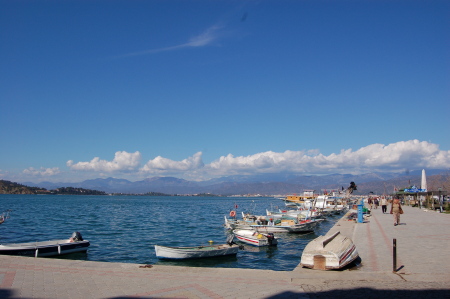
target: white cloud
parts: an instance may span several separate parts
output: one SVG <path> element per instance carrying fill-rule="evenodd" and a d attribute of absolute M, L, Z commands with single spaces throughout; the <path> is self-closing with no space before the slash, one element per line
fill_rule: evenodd
<path fill-rule="evenodd" d="M 32 167 L 26 168 L 28 169 L 23 170 L 23 174 L 31 176 L 41 177 L 43 176 L 47 177 L 56 175 L 60 174 L 60 169 L 57 167 L 51 168 L 47 168 L 41 167 L 40 169 L 36 169 Z"/>
<path fill-rule="evenodd" d="M 348 173 L 360 173 L 376 171 L 399 171 L 403 169 L 426 168 L 450 168 L 450 151 L 440 151 L 438 145 L 429 143 L 425 141 L 421 142 L 417 140 L 411 140 L 409 141 L 403 141 L 387 145 L 379 144 L 373 144 L 362 148 L 356 151 L 349 149 L 343 150 L 337 154 L 333 153 L 328 156 L 318 153 L 312 155 L 308 152 L 298 151 L 286 151 L 282 153 L 277 153 L 270 151 L 247 156 L 234 157 L 233 155 L 222 156 L 217 160 L 204 167 L 209 170 L 212 175 L 248 174 L 282 172 L 295 172 L 317 174 L 322 174 L 335 172 Z"/>
<path fill-rule="evenodd" d="M 439 145 L 424 141 L 412 140 L 409 141 L 402 141 L 386 145 L 380 144 L 372 144 L 354 151 L 350 149 L 344 149 L 337 153 L 333 153 L 327 156 L 322 154 L 317 150 L 275 152 L 269 151 L 246 156 L 235 156 L 231 154 L 223 156 L 208 164 L 204 164 L 202 160 L 202 152 L 198 152 L 190 157 L 180 161 L 176 161 L 160 156 L 148 161 L 141 167 L 140 163 L 141 157 L 140 152 L 130 153 L 123 151 L 116 152 L 115 157 L 112 161 L 101 160 L 97 157 L 88 162 L 79 162 L 75 164 L 71 159 L 66 165 L 75 171 L 79 170 L 97 172 L 97 176 L 115 172 L 142 178 L 149 175 L 167 175 L 194 180 L 238 174 L 245 175 L 282 172 L 289 173 L 317 174 L 344 173 L 357 174 L 371 172 L 399 172 L 408 169 L 450 169 L 450 151 L 443 151 L 439 149 Z"/>
<path fill-rule="evenodd" d="M 215 25 L 210 27 L 202 33 L 190 39 L 186 44 L 180 46 L 193 47 L 200 47 L 208 45 L 215 41 L 218 37 L 218 33 L 221 28 L 220 26 Z"/>
<path fill-rule="evenodd" d="M 118 56 L 116 58 L 123 57 L 136 56 L 156 53 L 176 50 L 184 48 L 201 47 L 207 46 L 211 44 L 216 40 L 217 40 L 220 35 L 220 31 L 222 27 L 217 25 L 213 25 L 200 34 L 191 38 L 185 43 L 173 46 L 161 48 L 142 51 L 130 53 Z"/>
<path fill-rule="evenodd" d="M 151 174 L 160 173 L 164 173 L 183 172 L 196 170 L 204 166 L 202 159 L 202 154 L 203 153 L 199 152 L 188 158 L 181 161 L 175 161 L 159 156 L 154 159 L 149 161 L 139 170 L 143 173 Z"/>
<path fill-rule="evenodd" d="M 211 171 L 224 174 L 231 173 L 254 173 L 256 169 L 261 172 L 286 171 L 294 166 L 290 163 L 293 161 L 304 161 L 306 156 L 303 152 L 286 151 L 283 153 L 278 153 L 270 151 L 256 154 L 249 156 L 245 156 L 235 157 L 231 154 L 219 158 L 218 160 L 214 161 L 207 166 Z"/>
<path fill-rule="evenodd" d="M 88 162 L 79 162 L 75 164 L 72 160 L 67 161 L 66 165 L 73 170 L 93 171 L 106 172 L 119 172 L 124 171 L 124 172 L 136 170 L 140 166 L 141 155 L 139 151 L 137 151 L 134 153 L 129 153 L 125 151 L 119 151 L 115 153 L 115 156 L 112 161 L 100 160 L 99 156 L 94 158 Z"/>

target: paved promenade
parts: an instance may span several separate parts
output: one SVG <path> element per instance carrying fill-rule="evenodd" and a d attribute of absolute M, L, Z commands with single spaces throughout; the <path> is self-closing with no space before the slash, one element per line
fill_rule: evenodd
<path fill-rule="evenodd" d="M 113 263 L 5 256 L 0 256 L 0 298 L 191 298 L 365 298 L 450 298 L 450 215 L 408 207 L 404 207 L 405 214 L 401 215 L 401 225 L 394 227 L 392 215 L 382 213 L 381 208 L 375 209 L 365 223 L 356 223 L 342 218 L 328 233 L 338 230 L 353 239 L 361 258 L 361 263 L 356 269 L 341 271 L 324 271 L 307 269 L 298 267 L 292 271 L 280 271 L 216 268 L 196 268 L 165 266 L 152 266 L 146 268 L 138 264 Z M 392 243 L 395 237 L 397 241 L 397 271 L 393 273 Z"/>

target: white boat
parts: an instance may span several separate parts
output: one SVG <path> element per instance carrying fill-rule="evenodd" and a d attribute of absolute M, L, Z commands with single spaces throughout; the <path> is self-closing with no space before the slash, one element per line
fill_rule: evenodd
<path fill-rule="evenodd" d="M 323 270 L 340 269 L 346 266 L 355 260 L 359 256 L 355 246 L 350 238 L 344 236 L 338 231 L 331 235 L 321 236 L 311 241 L 304 249 L 301 258 L 301 266 L 309 268 Z"/>
<path fill-rule="evenodd" d="M 227 219 L 225 215 L 225 227 L 232 230 L 237 229 L 241 229 L 254 230 L 259 232 L 268 233 L 305 233 L 314 231 L 314 229 L 321 220 L 321 219 L 316 220 L 312 219 L 304 220 L 299 221 L 299 220 L 294 218 L 286 219 L 282 218 L 280 219 L 276 219 L 274 223 L 270 224 L 267 220 L 263 220 L 267 217 L 265 216 L 258 216 L 256 220 L 252 220 L 244 219 L 240 220 L 236 219 Z"/>
<path fill-rule="evenodd" d="M 210 245 L 205 246 L 185 247 L 170 247 L 158 245 L 154 245 L 157 258 L 162 259 L 188 259 L 205 258 L 223 256 L 232 255 L 236 255 L 239 250 L 239 246 L 236 244 L 230 244 L 226 244 Z"/>
<path fill-rule="evenodd" d="M 304 190 L 303 195 L 291 195 L 287 196 L 284 200 L 285 201 L 285 205 L 291 207 L 300 206 L 305 208 L 308 209 L 313 207 L 313 203 L 317 197 L 314 193 L 315 190 Z"/>
<path fill-rule="evenodd" d="M 74 232 L 71 238 L 67 239 L 59 240 L 54 240 L 38 242 L 21 243 L 13 244 L 4 244 L 0 245 L 0 254 L 5 255 L 34 256 L 35 257 L 45 257 L 61 255 L 73 253 L 78 252 L 86 252 L 91 243 L 87 240 L 84 240 L 79 232 Z"/>
<path fill-rule="evenodd" d="M 334 211 L 334 199 L 332 200 L 329 199 L 328 195 L 320 195 L 315 199 L 314 206 L 315 208 L 320 210 L 322 213 L 323 214 L 327 216 L 332 214 Z"/>
<path fill-rule="evenodd" d="M 319 210 L 326 215 L 338 215 L 342 213 L 345 208 L 345 206 L 343 202 L 343 199 L 335 195 L 335 191 L 334 193 L 333 191 L 334 195 L 319 195 L 316 199 L 314 203 L 314 207 Z"/>
<path fill-rule="evenodd" d="M 1 223 L 5 222 L 6 219 L 9 218 L 9 214 L 11 210 L 7 210 L 1 214 L 0 217 L 0 224 L 3 224 Z"/>
<path fill-rule="evenodd" d="M 247 244 L 249 244 L 255 246 L 274 246 L 278 244 L 277 238 L 272 234 L 274 233 L 261 233 L 254 230 L 234 230 L 233 233 L 236 239 Z"/>
<path fill-rule="evenodd" d="M 323 217 L 321 213 L 316 210 L 306 210 L 302 209 L 288 210 L 283 210 L 279 209 L 278 211 L 270 211 L 266 209 L 266 215 L 274 219 L 279 219 L 285 216 L 303 219 L 307 219 L 309 218 L 316 219 L 321 218 Z"/>

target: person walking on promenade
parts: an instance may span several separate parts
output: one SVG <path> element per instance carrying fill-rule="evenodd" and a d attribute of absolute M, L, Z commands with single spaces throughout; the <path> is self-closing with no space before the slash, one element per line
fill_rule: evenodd
<path fill-rule="evenodd" d="M 400 224 L 400 214 L 403 214 L 403 212 L 400 201 L 397 196 L 396 198 L 393 199 L 391 206 L 390 214 L 393 214 L 394 220 L 394 226 L 396 226 Z"/>
<path fill-rule="evenodd" d="M 381 205 L 383 214 L 387 212 L 387 202 L 388 204 L 386 197 L 382 196 L 384 197 L 381 197 L 380 203 Z"/>
<path fill-rule="evenodd" d="M 368 204 L 371 211 L 372 209 L 373 201 L 371 197 L 368 198 Z"/>
<path fill-rule="evenodd" d="M 379 205 L 379 201 L 378 198 L 375 198 L 374 201 L 375 209 L 377 209 Z"/>

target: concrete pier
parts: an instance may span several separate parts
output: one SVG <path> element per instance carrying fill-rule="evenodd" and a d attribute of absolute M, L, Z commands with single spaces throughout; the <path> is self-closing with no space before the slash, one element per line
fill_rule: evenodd
<path fill-rule="evenodd" d="M 374 209 L 364 223 L 356 223 L 343 217 L 329 232 L 339 230 L 354 241 L 361 258 L 361 265 L 355 269 L 340 271 L 326 271 L 314 270 L 298 267 L 292 271 L 280 271 L 220 268 L 198 268 L 133 264 L 97 262 L 61 259 L 0 256 L 0 298 L 167 298 L 365 298 L 450 298 L 450 215 L 406 206 L 399 226 L 394 226 L 392 215 L 382 213 L 381 208 Z M 397 243 L 397 267 L 393 270 L 393 238 Z"/>

